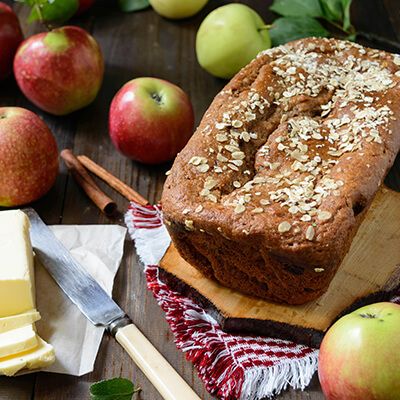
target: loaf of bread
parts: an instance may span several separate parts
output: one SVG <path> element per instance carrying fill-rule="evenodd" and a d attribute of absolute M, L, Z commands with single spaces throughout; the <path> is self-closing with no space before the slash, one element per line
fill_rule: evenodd
<path fill-rule="evenodd" d="M 182 256 L 205 275 L 228 287 L 270 300 L 292 304 L 301 304 L 314 299 L 324 293 L 347 252 L 366 211 L 394 160 L 400 146 L 400 56 L 364 47 L 354 43 L 332 39 L 307 38 L 265 51 L 235 76 L 214 100 L 188 144 L 176 159 L 165 184 L 162 200 L 165 221 L 174 243 Z"/>

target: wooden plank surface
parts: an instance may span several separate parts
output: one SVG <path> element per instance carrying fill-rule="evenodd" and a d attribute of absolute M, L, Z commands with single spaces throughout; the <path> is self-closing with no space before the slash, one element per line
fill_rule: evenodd
<path fill-rule="evenodd" d="M 128 80 L 140 76 L 155 76 L 167 79 L 181 86 L 192 97 L 197 123 L 213 97 L 224 86 L 224 81 L 213 78 L 198 66 L 194 53 L 195 34 L 203 18 L 214 8 L 229 1 L 212 0 L 201 13 L 194 18 L 178 22 L 172 22 L 161 18 L 149 9 L 135 14 L 123 14 L 108 0 L 100 0 L 88 14 L 70 21 L 89 30 L 100 43 L 106 59 L 105 81 L 97 100 L 89 107 L 66 117 L 54 117 L 40 111 L 25 99 L 12 79 L 0 83 L 0 106 L 13 105 L 25 107 L 36 112 L 44 118 L 56 136 L 59 148 L 70 147 L 76 152 L 88 155 L 136 189 L 152 202 L 160 198 L 165 172 L 170 166 L 148 167 L 129 161 L 116 152 L 108 139 L 107 128 L 108 107 L 113 96 L 120 86 Z M 144 400 L 160 400 L 160 397 L 141 373 L 113 340 L 105 336 L 100 349 L 94 372 L 80 378 L 48 374 L 29 375 L 14 379 L 0 378 L 0 400 L 88 400 L 88 388 L 91 382 L 115 376 L 126 376 L 138 383 L 143 390 L 138 398 Z M 132 316 L 135 322 L 185 379 L 196 391 L 203 400 L 213 399 L 205 390 L 194 369 L 181 352 L 177 351 L 163 314 L 151 295 L 145 288 L 145 280 L 131 243 L 127 240 L 124 258 L 115 282 L 114 297 Z M 75 224 L 123 222 L 107 220 L 91 203 L 66 173 L 63 165 L 57 183 L 48 195 L 33 205 L 48 224 Z M 392 39 L 399 39 L 400 18 L 398 0 L 354 0 L 353 14 L 357 23 L 368 29 Z M 287 391 L 278 399 L 293 400 L 323 400 L 320 388 L 315 377 L 307 392 Z M 271 1 L 247 0 L 240 2 L 248 4 L 257 10 L 269 24 L 274 16 L 267 10 Z M 14 5 L 23 24 L 23 30 L 26 36 L 44 30 L 40 26 L 26 24 L 27 11 L 22 5 Z M 386 180 L 390 186 L 400 188 L 400 161 Z M 101 187 L 117 201 L 120 210 L 124 210 L 128 203 L 101 183 Z M 4 0 L 11 5 L 12 0 Z"/>

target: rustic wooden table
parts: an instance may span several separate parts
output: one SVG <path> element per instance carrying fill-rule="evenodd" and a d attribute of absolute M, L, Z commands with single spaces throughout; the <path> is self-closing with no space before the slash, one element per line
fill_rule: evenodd
<path fill-rule="evenodd" d="M 109 139 L 107 131 L 108 107 L 113 96 L 123 83 L 135 77 L 146 76 L 160 77 L 176 83 L 189 93 L 192 99 L 198 122 L 214 96 L 223 86 L 225 82 L 214 78 L 202 70 L 197 63 L 194 50 L 195 34 L 200 23 L 210 10 L 229 1 L 211 0 L 207 7 L 193 19 L 177 22 L 171 22 L 160 17 L 150 9 L 138 13 L 124 14 L 117 9 L 116 1 L 99 0 L 95 7 L 85 15 L 72 21 L 90 31 L 100 43 L 106 62 L 105 78 L 101 92 L 93 104 L 87 108 L 66 117 L 54 117 L 40 111 L 27 101 L 17 87 L 13 79 L 0 83 L 0 106 L 21 106 L 33 110 L 43 117 L 57 137 L 59 148 L 71 148 L 78 154 L 85 154 L 108 169 L 153 202 L 160 198 L 165 172 L 170 166 L 150 167 L 131 162 L 116 152 Z M 0 400 L 37 400 L 88 399 L 89 386 L 92 382 L 117 376 L 130 377 L 143 389 L 137 399 L 148 400 L 157 400 L 161 397 L 115 341 L 105 334 L 97 359 L 94 372 L 80 378 L 44 373 L 34 374 L 12 379 L 0 378 Z M 114 298 L 133 318 L 136 324 L 202 398 L 208 400 L 214 398 L 206 392 L 193 367 L 175 347 L 172 335 L 161 311 L 150 293 L 146 290 L 144 276 L 131 242 L 127 238 L 124 258 L 115 283 Z M 33 205 L 48 224 L 77 224 L 114 223 L 103 216 L 68 175 L 65 166 L 61 164 L 61 170 L 56 184 L 49 194 Z M 397 0 L 354 0 L 352 13 L 357 27 L 400 42 L 400 11 Z M 324 399 L 315 377 L 309 388 L 304 392 L 290 390 L 281 395 L 279 399 Z M 20 5 L 13 5 L 22 22 L 24 33 L 28 36 L 44 29 L 37 25 L 27 25 L 27 9 Z M 242 1 L 253 7 L 269 22 L 273 21 L 273 15 L 267 11 L 270 1 L 258 0 Z M 400 189 L 400 159 L 387 177 L 387 183 L 394 188 Z M 126 209 L 127 201 L 101 184 L 105 191 L 115 198 L 121 211 Z"/>

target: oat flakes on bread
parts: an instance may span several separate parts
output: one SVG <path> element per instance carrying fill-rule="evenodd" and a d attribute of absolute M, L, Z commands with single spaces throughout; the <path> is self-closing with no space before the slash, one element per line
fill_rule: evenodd
<path fill-rule="evenodd" d="M 318 297 L 325 292 L 345 255 L 372 200 L 394 160 L 400 146 L 400 56 L 364 47 L 354 43 L 332 39 L 307 38 L 265 51 L 235 76 L 215 98 L 188 144 L 176 159 L 165 184 L 162 200 L 165 222 L 177 249 L 186 260 L 206 275 L 231 288 L 266 299 L 293 304 L 302 304 Z"/>

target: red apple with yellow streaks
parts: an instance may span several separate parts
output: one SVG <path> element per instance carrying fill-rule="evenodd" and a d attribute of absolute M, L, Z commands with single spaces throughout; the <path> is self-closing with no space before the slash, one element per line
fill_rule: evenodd
<path fill-rule="evenodd" d="M 320 348 L 318 373 L 322 388 L 327 400 L 400 400 L 400 305 L 387 302 L 383 302 L 365 306 L 339 319 L 328 331 L 323 340 Z"/>
<path fill-rule="evenodd" d="M 194 113 L 189 97 L 182 89 L 171 83 L 161 79 L 144 77 L 131 80 L 122 87 L 115 96 L 110 107 L 109 122 L 109 132 L 113 143 L 120 152 L 131 159 L 148 164 L 156 164 L 171 160 L 186 144 L 192 134 L 194 125 Z"/>
<path fill-rule="evenodd" d="M 0 107 L 0 206 L 4 207 L 17 206 L 32 202 L 45 195 L 53 185 L 58 173 L 58 153 L 56 141 L 46 124 L 34 113 L 26 109 L 15 107 Z"/>
<path fill-rule="evenodd" d="M 2 2 L 0 2 L 0 81 L 10 75 L 12 71 L 14 56 L 20 43 L 23 41 L 23 36 L 17 16 L 9 6 Z"/>
<path fill-rule="evenodd" d="M 99 45 L 89 33 L 79 27 L 71 26 L 66 26 L 46 33 L 41 33 L 33 36 L 24 41 L 19 48 L 14 60 L 14 72 L 18 85 L 27 98 L 40 108 L 54 115 L 65 115 L 89 105 L 97 96 L 103 79 L 104 69 L 104 62 Z"/>

